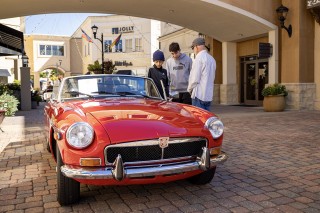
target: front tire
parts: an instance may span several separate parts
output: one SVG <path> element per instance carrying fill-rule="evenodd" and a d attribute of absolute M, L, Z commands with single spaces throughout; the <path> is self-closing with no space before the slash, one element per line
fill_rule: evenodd
<path fill-rule="evenodd" d="M 79 201 L 80 195 L 80 183 L 74 180 L 63 175 L 60 168 L 64 165 L 58 146 L 57 144 L 56 146 L 57 166 L 57 200 L 61 206 L 68 205 L 76 202 Z"/>
<path fill-rule="evenodd" d="M 211 182 L 215 174 L 216 167 L 214 167 L 195 176 L 191 177 L 188 179 L 192 184 L 201 185 L 207 184 Z"/>

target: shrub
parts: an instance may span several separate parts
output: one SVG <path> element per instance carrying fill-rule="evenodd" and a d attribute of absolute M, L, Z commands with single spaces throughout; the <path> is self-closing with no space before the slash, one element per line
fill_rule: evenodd
<path fill-rule="evenodd" d="M 262 90 L 262 96 L 267 96 L 278 95 L 282 95 L 286 96 L 288 95 L 288 91 L 287 91 L 285 86 L 277 83 L 275 84 L 273 84 L 269 85 Z"/>
<path fill-rule="evenodd" d="M 21 85 L 19 81 L 15 81 L 14 83 L 2 84 L 0 84 L 0 95 L 4 94 L 5 93 L 12 94 L 16 91 L 20 91 L 21 89 Z"/>
<path fill-rule="evenodd" d="M 1 110 L 5 110 L 5 115 L 8 116 L 13 116 L 18 109 L 17 107 L 19 103 L 19 101 L 12 95 L 8 94 L 5 92 L 4 94 L 0 95 L 0 108 Z"/>
<path fill-rule="evenodd" d="M 37 103 L 41 102 L 42 99 L 40 95 L 39 96 L 39 91 L 37 90 L 33 90 L 31 93 L 31 100 L 34 101 L 39 102 Z"/>

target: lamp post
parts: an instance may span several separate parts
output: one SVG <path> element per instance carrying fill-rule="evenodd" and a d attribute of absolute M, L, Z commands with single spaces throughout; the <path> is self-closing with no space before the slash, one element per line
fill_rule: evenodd
<path fill-rule="evenodd" d="M 62 61 L 60 58 L 59 63 L 57 61 L 56 65 L 57 75 L 58 73 L 58 69 L 61 65 Z"/>
<path fill-rule="evenodd" d="M 22 58 L 23 67 L 28 67 L 28 61 L 29 59 L 27 55 L 23 55 Z"/>
<path fill-rule="evenodd" d="M 101 39 L 97 38 L 96 36 L 98 29 L 99 28 L 95 25 L 91 27 L 92 31 L 93 31 L 94 39 L 96 39 L 100 41 L 101 42 L 101 46 L 102 50 L 101 48 L 102 56 L 102 74 L 104 74 L 104 52 L 103 37 L 103 33 L 101 33 Z"/>

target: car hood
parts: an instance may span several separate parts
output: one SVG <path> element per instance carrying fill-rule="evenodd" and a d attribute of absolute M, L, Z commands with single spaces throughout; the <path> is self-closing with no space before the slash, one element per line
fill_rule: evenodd
<path fill-rule="evenodd" d="M 210 117 L 211 113 L 189 105 L 175 103 L 156 100 L 121 98 L 118 99 L 108 100 L 83 103 L 78 107 L 82 108 L 85 113 L 89 113 L 97 119 L 106 131 L 112 143 L 118 143 L 122 142 L 152 139 L 162 137 L 184 137 L 205 135 L 204 124 L 206 118 Z M 202 133 L 199 129 L 204 131 Z"/>

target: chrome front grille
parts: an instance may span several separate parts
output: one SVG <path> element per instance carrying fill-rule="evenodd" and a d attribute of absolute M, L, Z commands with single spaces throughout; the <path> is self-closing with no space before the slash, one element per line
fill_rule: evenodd
<path fill-rule="evenodd" d="M 120 154 L 124 163 L 129 163 L 149 161 L 156 161 L 170 159 L 189 157 L 194 157 L 201 156 L 202 152 L 202 147 L 207 147 L 207 139 L 198 137 L 196 138 L 170 138 L 167 148 L 160 148 L 159 144 L 159 140 L 151 140 L 130 142 L 113 145 L 107 146 L 105 149 L 105 159 L 106 163 L 113 163 L 118 155 Z"/>

